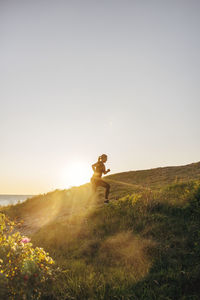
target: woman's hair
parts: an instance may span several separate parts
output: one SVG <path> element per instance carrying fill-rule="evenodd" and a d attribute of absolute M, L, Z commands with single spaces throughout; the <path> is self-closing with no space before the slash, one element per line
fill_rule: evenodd
<path fill-rule="evenodd" d="M 98 160 L 99 162 L 102 161 L 103 158 L 106 158 L 107 160 L 107 155 L 106 154 L 102 154 L 102 155 L 98 157 Z"/>

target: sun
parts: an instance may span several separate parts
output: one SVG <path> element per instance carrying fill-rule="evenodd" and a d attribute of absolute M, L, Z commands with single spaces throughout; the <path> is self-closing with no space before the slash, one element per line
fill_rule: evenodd
<path fill-rule="evenodd" d="M 81 162 L 75 161 L 77 162 L 70 162 L 65 168 L 63 172 L 62 180 L 65 186 L 69 188 L 70 187 L 74 186 L 78 186 L 89 182 L 92 175 L 92 170 L 91 166 L 87 163 L 83 162 L 79 161 Z"/>

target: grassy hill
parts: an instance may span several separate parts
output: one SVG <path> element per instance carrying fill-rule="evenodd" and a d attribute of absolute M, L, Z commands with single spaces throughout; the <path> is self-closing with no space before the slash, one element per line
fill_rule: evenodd
<path fill-rule="evenodd" d="M 119 173 L 105 177 L 112 182 L 115 182 L 119 184 L 124 184 L 137 185 L 144 188 L 148 187 L 152 189 L 157 189 L 164 186 L 164 185 L 168 185 L 173 183 L 177 183 L 186 182 L 186 181 L 200 179 L 200 162 L 194 163 L 183 166 L 163 167 L 146 170 L 134 171 Z"/>
<path fill-rule="evenodd" d="M 104 177 L 111 185 L 110 205 L 103 205 L 103 193 L 100 188 L 97 195 L 93 195 L 89 184 L 63 191 L 57 190 L 51 193 L 37 196 L 21 204 L 1 209 L 12 218 L 23 219 L 24 221 L 19 230 L 25 234 L 30 236 L 34 245 L 44 247 L 56 261 L 63 272 L 58 277 L 49 292 L 48 299 L 185 299 L 199 299 L 200 291 L 199 283 L 200 267 L 200 162 L 186 166 L 161 168 L 142 171 L 133 171 L 116 174 Z"/>

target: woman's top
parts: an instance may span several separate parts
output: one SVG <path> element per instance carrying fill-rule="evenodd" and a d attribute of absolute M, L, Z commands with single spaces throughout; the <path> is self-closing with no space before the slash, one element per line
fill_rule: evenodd
<path fill-rule="evenodd" d="M 92 165 L 92 167 L 94 171 L 93 178 L 101 178 L 103 173 L 105 173 L 105 166 L 103 162 L 101 161 L 98 162 Z"/>

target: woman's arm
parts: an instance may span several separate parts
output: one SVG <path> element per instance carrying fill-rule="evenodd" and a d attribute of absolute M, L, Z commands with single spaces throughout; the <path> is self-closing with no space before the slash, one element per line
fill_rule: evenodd
<path fill-rule="evenodd" d="M 105 165 L 103 165 L 103 173 L 106 174 L 111 171 L 110 170 L 110 169 L 105 170 L 107 169 L 105 169 Z"/>
<path fill-rule="evenodd" d="M 104 174 L 108 174 L 106 173 L 110 172 L 110 169 L 108 169 L 104 171 Z"/>
<path fill-rule="evenodd" d="M 93 171 L 95 172 L 97 164 L 99 163 L 97 162 L 98 163 L 94 163 L 92 166 Z"/>

